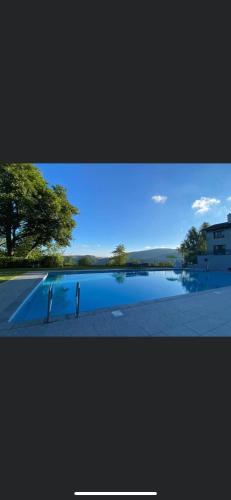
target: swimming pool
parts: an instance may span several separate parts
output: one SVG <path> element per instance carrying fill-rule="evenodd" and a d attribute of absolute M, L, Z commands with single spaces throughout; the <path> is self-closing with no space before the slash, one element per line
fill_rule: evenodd
<path fill-rule="evenodd" d="M 124 271 L 108 272 L 58 273 L 51 273 L 41 282 L 9 320 L 15 322 L 22 322 L 45 319 L 47 314 L 48 291 L 51 284 L 53 289 L 53 298 L 51 312 L 51 319 L 75 313 L 76 307 L 76 283 L 79 282 L 81 291 L 80 312 L 92 311 L 96 309 L 135 303 L 143 301 L 203 291 L 220 287 L 231 286 L 231 272 L 209 272 L 185 270 Z"/>

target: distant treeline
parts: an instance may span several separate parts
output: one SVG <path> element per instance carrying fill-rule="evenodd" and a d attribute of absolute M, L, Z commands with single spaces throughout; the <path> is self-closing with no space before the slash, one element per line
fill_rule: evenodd
<path fill-rule="evenodd" d="M 40 258 L 39 259 L 29 258 L 14 257 L 0 256 L 0 268 L 45 268 L 66 268 L 70 269 L 93 268 L 115 268 L 122 267 L 120 268 L 135 267 L 155 267 L 153 268 L 173 267 L 173 261 L 149 262 L 145 262 L 135 261 L 127 262 L 123 264 L 117 264 L 110 262 L 110 261 L 104 264 L 95 264 L 92 258 L 86 257 L 80 258 L 78 262 L 75 260 L 72 261 L 71 258 L 60 255 L 48 255 Z"/>

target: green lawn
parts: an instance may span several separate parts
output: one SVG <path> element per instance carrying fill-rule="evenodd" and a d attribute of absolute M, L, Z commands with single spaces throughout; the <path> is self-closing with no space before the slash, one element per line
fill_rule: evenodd
<path fill-rule="evenodd" d="M 22 268 L 24 269 L 0 269 L 0 284 L 4 282 L 5 281 L 9 280 L 18 275 L 23 274 L 29 271 L 27 270 L 29 269 Z"/>

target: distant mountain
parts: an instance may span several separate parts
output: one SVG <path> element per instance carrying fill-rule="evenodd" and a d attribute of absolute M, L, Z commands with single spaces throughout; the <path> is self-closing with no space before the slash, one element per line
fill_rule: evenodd
<path fill-rule="evenodd" d="M 151 263 L 163 261 L 174 261 L 180 258 L 180 255 L 177 249 L 173 248 L 158 248 L 156 249 L 152 249 L 127 253 L 127 257 L 128 261 L 131 260 L 140 260 L 143 262 Z"/>
<path fill-rule="evenodd" d="M 131 252 L 127 252 L 127 262 L 131 262 L 134 260 L 138 260 L 142 263 L 145 262 L 150 263 L 154 263 L 164 261 L 172 261 L 173 263 L 180 258 L 181 258 L 180 254 L 177 249 L 173 248 L 156 248 L 158 249 L 153 249 Z M 78 263 L 79 259 L 86 256 L 91 257 L 93 264 L 98 265 L 102 265 L 106 264 L 111 257 L 98 257 L 91 255 L 74 255 L 70 256 L 65 256 L 65 260 L 71 258 L 73 262 Z"/>

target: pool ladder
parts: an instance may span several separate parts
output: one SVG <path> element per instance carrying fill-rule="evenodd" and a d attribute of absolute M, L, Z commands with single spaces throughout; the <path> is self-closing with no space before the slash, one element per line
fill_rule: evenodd
<path fill-rule="evenodd" d="M 46 322 L 48 323 L 50 322 L 50 318 L 53 300 L 53 285 L 50 285 L 48 291 L 48 302 L 47 315 Z M 78 281 L 76 284 L 76 303 L 75 316 L 78 320 L 79 317 L 80 307 L 80 284 Z"/>
<path fill-rule="evenodd" d="M 75 315 L 77 319 L 79 318 L 80 304 L 80 284 L 81 283 L 77 282 L 76 287 L 76 311 Z"/>
<path fill-rule="evenodd" d="M 52 306 L 53 298 L 53 285 L 50 285 L 48 291 L 48 300 L 47 317 L 47 324 L 50 320 L 50 315 Z"/>

